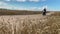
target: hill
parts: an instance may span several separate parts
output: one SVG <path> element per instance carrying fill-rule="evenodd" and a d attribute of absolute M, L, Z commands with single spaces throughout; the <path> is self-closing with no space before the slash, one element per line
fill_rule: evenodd
<path fill-rule="evenodd" d="M 0 9 L 0 15 L 24 15 L 35 14 L 39 14 L 43 12 L 40 11 L 33 11 L 21 10 L 10 10 L 4 9 Z"/>

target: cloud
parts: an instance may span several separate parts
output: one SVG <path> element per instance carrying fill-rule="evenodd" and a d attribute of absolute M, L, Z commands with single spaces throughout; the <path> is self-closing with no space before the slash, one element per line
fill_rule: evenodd
<path fill-rule="evenodd" d="M 44 9 L 45 7 L 47 10 L 48 6 L 46 5 L 45 5 L 41 7 Z"/>
<path fill-rule="evenodd" d="M 42 11 L 45 7 L 47 10 L 48 6 L 46 5 L 44 6 L 42 6 Z"/>
<path fill-rule="evenodd" d="M 0 6 L 0 8 L 7 9 L 13 9 L 9 6 Z"/>
<path fill-rule="evenodd" d="M 4 0 L 7 1 L 12 1 L 10 0 Z"/>
<path fill-rule="evenodd" d="M 27 0 L 17 0 L 15 1 L 21 2 L 25 2 Z"/>
<path fill-rule="evenodd" d="M 6 2 L 0 1 L 0 8 L 4 8 L 2 9 L 6 8 L 7 9 L 12 7 L 8 6 L 8 4 Z"/>
<path fill-rule="evenodd" d="M 46 0 L 40 0 L 43 1 L 48 1 Z"/>
<path fill-rule="evenodd" d="M 49 6 L 45 5 L 41 7 L 33 7 L 28 10 L 38 11 L 42 11 L 45 7 L 48 11 L 48 7 Z"/>
<path fill-rule="evenodd" d="M 48 0 L 28 0 L 30 2 L 38 2 L 43 1 L 41 2 L 46 1 Z M 15 1 L 22 2 L 26 2 L 27 0 L 17 0 Z"/>
<path fill-rule="evenodd" d="M 48 1 L 46 0 L 3 0 L 6 1 L 12 1 L 23 2 L 29 1 L 30 2 L 39 2 Z"/>
<path fill-rule="evenodd" d="M 41 0 L 28 0 L 31 2 L 39 2 Z"/>
<path fill-rule="evenodd" d="M 28 0 L 30 2 L 39 2 L 41 0 Z M 26 2 L 27 0 L 17 0 L 15 1 L 22 2 Z"/>
<path fill-rule="evenodd" d="M 37 7 L 31 7 L 32 10 L 36 10 Z"/>
<path fill-rule="evenodd" d="M 42 10 L 41 11 L 45 8 L 48 9 L 48 6 L 46 5 L 43 6 L 38 8 L 38 10 Z"/>
<path fill-rule="evenodd" d="M 3 1 L 0 1 L 0 8 L 4 8 L 11 9 L 22 10 L 43 10 L 44 8 L 48 8 L 47 5 L 45 5 L 41 7 L 32 7 L 28 8 L 20 7 L 15 6 L 17 7 L 13 6 L 9 6 L 9 4 Z M 16 1 L 23 2 L 28 1 L 26 0 L 18 0 Z M 39 0 L 33 0 L 35 2 L 39 2 Z M 30 0 L 31 3 L 33 1 L 31 0 Z M 8 0 L 8 1 L 9 1 L 10 0 Z"/>
<path fill-rule="evenodd" d="M 0 5 L 7 5 L 7 3 L 0 1 Z"/>

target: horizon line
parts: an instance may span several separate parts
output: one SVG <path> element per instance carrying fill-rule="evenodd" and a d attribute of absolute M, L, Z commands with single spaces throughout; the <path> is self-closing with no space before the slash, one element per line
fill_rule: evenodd
<path fill-rule="evenodd" d="M 4 10 L 17 10 L 19 9 L 12 9 L 0 8 L 1 11 L 1 9 Z M 44 10 L 24 10 L 26 11 L 42 11 Z M 60 11 L 60 10 L 46 10 L 49 11 Z M 21 10 L 22 12 L 23 10 L 25 9 Z M 20 11 L 20 10 L 19 10 L 19 11 Z"/>

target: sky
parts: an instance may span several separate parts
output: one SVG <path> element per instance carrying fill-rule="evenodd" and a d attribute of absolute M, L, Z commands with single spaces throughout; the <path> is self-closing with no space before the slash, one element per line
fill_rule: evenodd
<path fill-rule="evenodd" d="M 56 11 L 60 11 L 60 0 L 0 0 L 0 8 L 5 9 L 18 10 L 34 10 L 34 11 L 38 10 L 36 11 L 43 10 L 43 8 L 47 8 L 45 9 L 49 10 L 53 11 L 51 10 Z"/>

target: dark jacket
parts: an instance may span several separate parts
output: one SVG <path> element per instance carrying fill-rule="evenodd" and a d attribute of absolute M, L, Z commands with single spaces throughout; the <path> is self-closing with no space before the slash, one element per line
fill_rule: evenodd
<path fill-rule="evenodd" d="M 46 15 L 46 8 L 44 8 L 43 11 L 43 15 Z"/>

